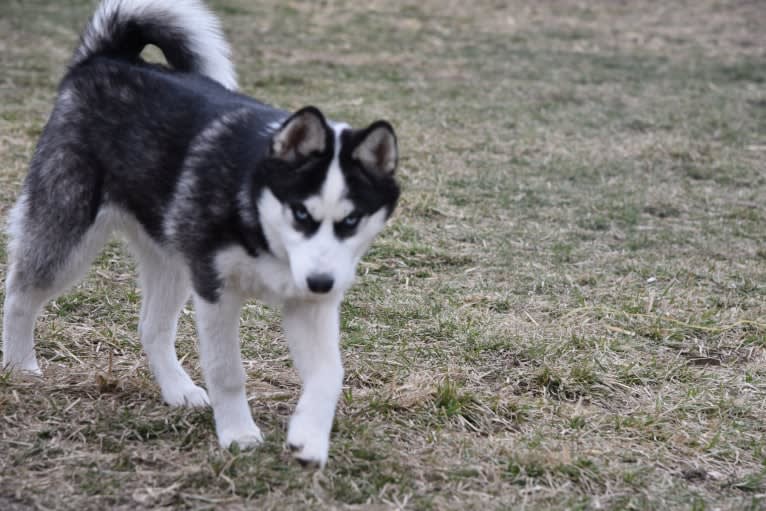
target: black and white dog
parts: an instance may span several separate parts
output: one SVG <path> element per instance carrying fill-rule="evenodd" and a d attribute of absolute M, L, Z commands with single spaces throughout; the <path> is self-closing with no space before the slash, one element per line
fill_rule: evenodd
<path fill-rule="evenodd" d="M 238 319 L 244 299 L 255 297 L 282 307 L 284 331 L 304 388 L 287 431 L 287 443 L 299 460 L 323 466 L 327 459 L 330 433 L 343 375 L 339 345 L 339 305 L 354 278 L 356 265 L 393 211 L 400 192 L 394 177 L 398 157 L 396 137 L 390 124 L 380 120 L 361 130 L 327 120 L 317 108 L 308 106 L 292 114 L 234 92 L 237 82 L 217 18 L 198 0 L 104 0 L 85 29 L 37 147 L 20 196 L 9 217 L 9 256 L 3 324 L 3 367 L 41 374 L 34 350 L 33 326 L 42 307 L 83 277 L 97 253 L 115 230 L 123 235 L 137 258 L 142 292 L 140 339 L 164 399 L 169 405 L 212 406 L 220 445 L 248 448 L 263 441 L 248 405 L 238 337 Z M 193 383 L 178 361 L 174 346 L 177 318 L 190 293 L 194 303 L 206 391 Z M 139 56 L 146 44 L 159 46 L 172 68 L 146 63 Z"/>

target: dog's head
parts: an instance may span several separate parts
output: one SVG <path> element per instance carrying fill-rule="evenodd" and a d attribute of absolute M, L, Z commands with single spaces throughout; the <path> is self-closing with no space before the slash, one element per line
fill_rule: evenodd
<path fill-rule="evenodd" d="M 330 125 L 319 110 L 313 107 L 305 107 L 286 119 L 271 137 L 269 157 L 262 164 L 264 182 L 255 200 L 261 225 L 270 250 L 275 256 L 289 263 L 295 286 L 310 296 L 320 297 L 329 293 L 342 293 L 352 284 L 358 262 L 393 211 L 399 195 L 399 188 L 394 177 L 398 159 L 397 140 L 393 129 L 387 121 L 376 121 L 365 129 L 353 130 L 345 125 Z"/>

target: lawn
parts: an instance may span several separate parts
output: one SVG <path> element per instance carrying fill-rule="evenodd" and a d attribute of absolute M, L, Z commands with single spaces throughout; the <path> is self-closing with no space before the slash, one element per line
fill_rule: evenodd
<path fill-rule="evenodd" d="M 343 306 L 342 338 L 346 375 L 327 467 L 321 472 L 300 467 L 284 449 L 285 429 L 300 388 L 280 328 L 279 312 L 252 301 L 243 312 L 241 333 L 251 407 L 267 441 L 256 451 L 220 450 L 209 410 L 171 409 L 163 404 L 138 343 L 137 324 L 141 292 L 136 285 L 134 263 L 117 241 L 108 246 L 85 281 L 46 308 L 35 330 L 44 379 L 0 374 L 0 509 L 25 509 L 500 509 L 753 510 L 766 508 L 766 31 L 766 9 L 760 2 L 743 0 L 657 1 L 349 1 L 218 0 L 212 3 L 231 41 L 242 91 L 291 110 L 316 104 L 330 117 L 360 126 L 382 117 L 397 127 L 403 197 L 392 220 L 361 265 L 358 281 Z M 0 0 L 0 215 L 7 216 L 92 2 L 82 0 Z M 181 319 L 177 346 L 194 378 L 201 382 L 191 304 Z M 0 281 L 5 277 L 4 240 L 0 240 Z"/>

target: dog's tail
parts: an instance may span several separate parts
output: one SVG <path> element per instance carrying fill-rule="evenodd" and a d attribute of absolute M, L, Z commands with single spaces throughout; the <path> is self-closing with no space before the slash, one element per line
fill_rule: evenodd
<path fill-rule="evenodd" d="M 229 57 L 230 51 L 217 18 L 200 0 L 103 0 L 81 36 L 81 42 L 72 59 L 72 67 L 82 64 L 93 56 L 104 55 L 120 58 L 135 59 L 147 44 L 153 44 L 161 50 L 169 64 L 175 69 L 200 73 L 220 83 L 227 88 L 234 90 L 237 86 L 235 73 Z"/>

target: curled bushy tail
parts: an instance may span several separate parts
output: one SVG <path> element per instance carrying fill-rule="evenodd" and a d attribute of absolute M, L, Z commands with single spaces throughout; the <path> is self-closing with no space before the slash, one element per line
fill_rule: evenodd
<path fill-rule="evenodd" d="M 220 83 L 228 89 L 237 89 L 236 76 L 229 57 L 230 51 L 217 18 L 200 0 L 103 0 L 81 36 L 81 42 L 74 55 L 71 65 L 76 66 L 97 55 L 106 55 L 119 58 L 135 59 L 147 44 L 152 44 L 160 48 L 169 64 L 175 69 L 200 73 Z"/>

